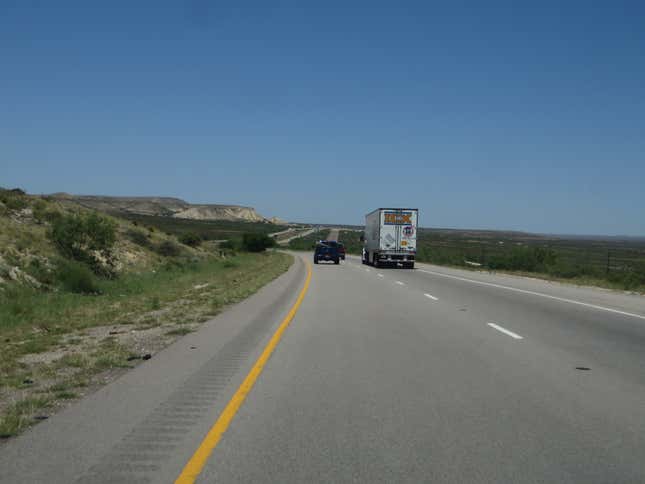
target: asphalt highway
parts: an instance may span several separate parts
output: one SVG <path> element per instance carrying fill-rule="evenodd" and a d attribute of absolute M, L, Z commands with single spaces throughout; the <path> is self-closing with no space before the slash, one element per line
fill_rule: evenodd
<path fill-rule="evenodd" d="M 362 265 L 357 257 L 349 257 L 342 264 L 310 264 L 312 276 L 302 303 L 242 403 L 230 414 L 230 423 L 215 447 L 204 454 L 197 482 L 255 482 L 298 483 L 306 482 L 569 483 L 645 483 L 645 297 L 509 276 L 462 271 L 418 264 L 416 270 L 378 269 Z M 297 262 L 289 272 L 246 301 L 209 322 L 110 385 L 0 447 L 0 482 L 174 482 L 229 406 L 303 289 L 311 254 L 297 254 Z"/>
<path fill-rule="evenodd" d="M 337 241 L 339 236 L 340 229 L 330 229 L 330 231 L 327 237 L 327 240 L 332 241 Z"/>

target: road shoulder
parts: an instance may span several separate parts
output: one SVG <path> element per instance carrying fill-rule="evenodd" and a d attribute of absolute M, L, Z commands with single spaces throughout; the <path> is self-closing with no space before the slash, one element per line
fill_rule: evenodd
<path fill-rule="evenodd" d="M 169 475 L 177 475 L 201 438 L 246 373 L 267 339 L 293 303 L 306 274 L 305 265 L 297 258 L 290 270 L 249 298 L 202 325 L 199 331 L 186 336 L 160 352 L 153 358 L 87 398 L 71 406 L 52 418 L 4 445 L 0 461 L 3 471 L 0 482 L 72 482 L 80 478 L 80 482 L 110 481 L 131 482 L 144 478 L 167 481 Z"/>

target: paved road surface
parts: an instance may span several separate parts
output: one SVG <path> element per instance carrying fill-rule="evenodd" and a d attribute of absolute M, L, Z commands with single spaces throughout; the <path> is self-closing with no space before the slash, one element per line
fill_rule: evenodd
<path fill-rule="evenodd" d="M 327 240 L 332 241 L 338 241 L 339 233 L 339 229 L 331 229 L 327 237 Z"/>
<path fill-rule="evenodd" d="M 291 237 L 279 240 L 277 244 L 284 245 L 288 245 L 288 243 L 292 240 L 310 235 L 316 231 L 316 229 L 311 229 L 303 231 L 302 231 Z"/>
<path fill-rule="evenodd" d="M 342 265 L 314 265 L 310 289 L 294 320 L 199 477 L 198 482 L 308 482 L 569 483 L 643 483 L 645 477 L 645 298 L 513 277 L 474 273 L 418 264 L 417 270 L 376 269 L 361 265 L 359 259 L 350 256 Z M 286 275 L 255 296 L 159 354 L 124 377 L 0 449 L 0 482 L 173 482 L 244 377 L 303 283 L 304 265 L 301 261 Z"/>

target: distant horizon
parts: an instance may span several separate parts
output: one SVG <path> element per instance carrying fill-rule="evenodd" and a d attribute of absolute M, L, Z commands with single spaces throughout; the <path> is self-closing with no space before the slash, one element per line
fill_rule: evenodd
<path fill-rule="evenodd" d="M 611 234 L 586 234 L 537 232 L 525 230 L 511 229 L 478 228 L 474 227 L 461 227 L 431 226 L 426 226 L 420 225 L 419 229 L 443 230 L 458 231 L 465 232 L 469 231 L 478 232 L 491 232 L 514 233 L 530 235 L 549 236 L 567 238 L 567 237 L 580 238 L 587 238 L 591 239 L 596 238 L 629 239 L 641 239 L 645 241 L 645 235 Z M 364 224 L 333 224 L 308 222 L 288 221 L 290 223 L 308 225 L 333 226 L 364 227 Z"/>
<path fill-rule="evenodd" d="M 72 196 L 131 198 L 164 198 L 181 200 L 192 205 L 206 205 L 233 206 L 253 209 L 261 216 L 267 219 L 276 217 L 289 223 L 308 225 L 312 225 L 331 226 L 335 225 L 342 226 L 362 226 L 365 224 L 359 223 L 337 222 L 309 222 L 293 220 L 280 215 L 266 215 L 262 210 L 257 207 L 247 204 L 212 202 L 192 202 L 188 198 L 177 195 L 121 195 L 81 193 L 77 193 L 66 191 L 33 192 L 20 186 L 8 187 L 4 186 L 0 186 L 0 188 L 11 190 L 16 188 L 25 190 L 28 195 L 43 196 L 50 196 L 58 194 L 66 194 Z M 603 238 L 645 239 L 645 235 L 588 233 L 574 233 L 544 232 L 521 229 L 452 226 L 431 226 L 419 225 L 421 229 L 471 231 L 511 232 L 547 236 L 570 237 Z"/>

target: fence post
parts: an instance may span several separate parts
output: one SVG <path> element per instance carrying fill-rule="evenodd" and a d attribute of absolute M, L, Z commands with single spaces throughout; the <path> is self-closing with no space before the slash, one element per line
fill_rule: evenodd
<path fill-rule="evenodd" d="M 610 270 L 610 249 L 608 249 L 607 252 L 607 260 L 606 271 L 606 275 L 608 275 Z"/>

